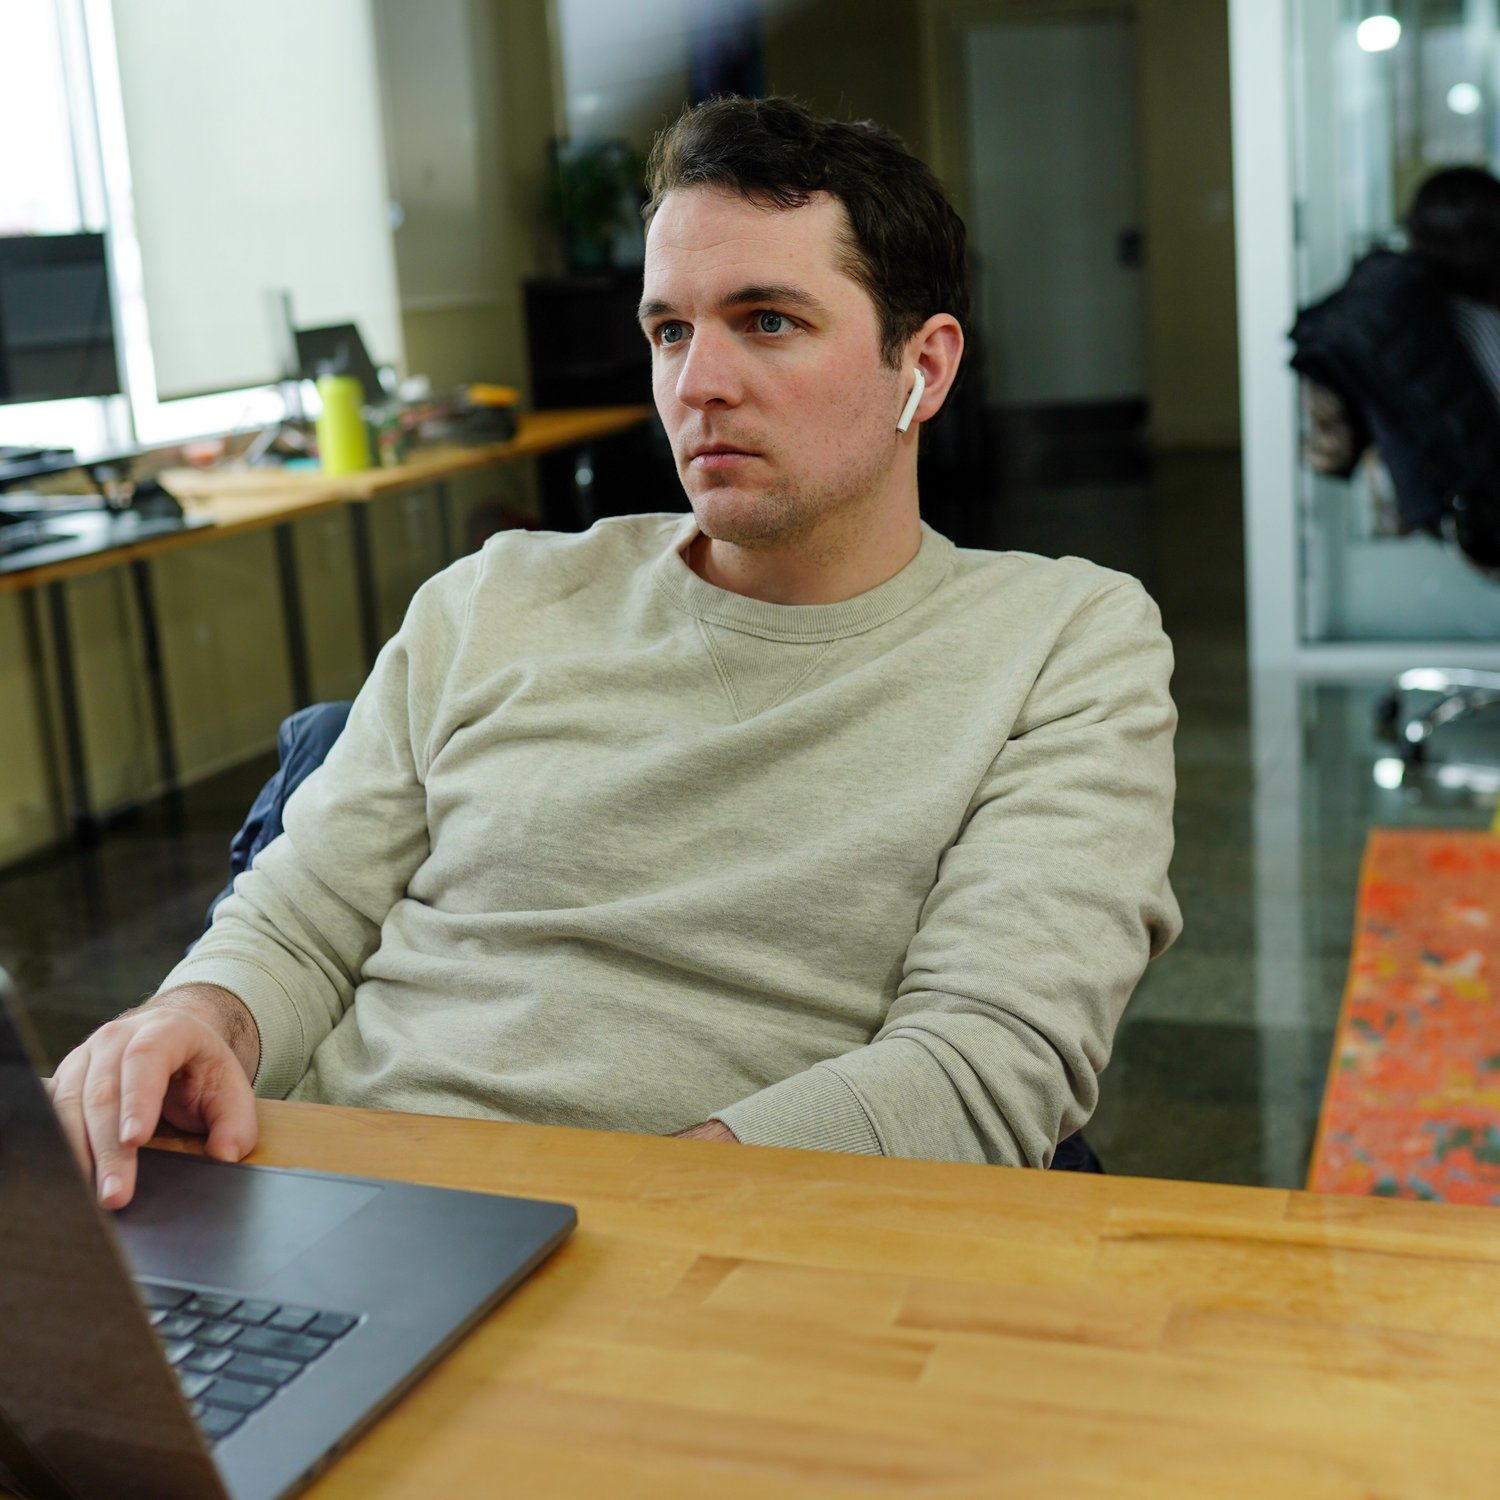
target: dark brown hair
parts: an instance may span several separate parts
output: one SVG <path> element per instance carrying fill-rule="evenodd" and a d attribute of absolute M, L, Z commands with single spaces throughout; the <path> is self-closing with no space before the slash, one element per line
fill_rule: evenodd
<path fill-rule="evenodd" d="M 688 108 L 656 138 L 648 161 L 645 217 L 648 222 L 669 192 L 698 188 L 728 190 L 771 209 L 802 207 L 814 193 L 828 193 L 842 202 L 850 225 L 844 265 L 851 276 L 866 288 L 875 304 L 880 323 L 882 355 L 890 366 L 898 365 L 905 342 L 935 313 L 949 313 L 963 326 L 969 315 L 965 227 L 932 171 L 909 151 L 899 136 L 869 121 L 843 122 L 821 118 L 793 99 L 722 97 Z"/>
<path fill-rule="evenodd" d="M 1440 170 L 1425 179 L 1415 193 L 1406 221 L 1410 250 L 1435 268 L 1450 291 L 1490 304 L 1500 304 L 1500 180 L 1484 169 L 1471 165 Z"/>

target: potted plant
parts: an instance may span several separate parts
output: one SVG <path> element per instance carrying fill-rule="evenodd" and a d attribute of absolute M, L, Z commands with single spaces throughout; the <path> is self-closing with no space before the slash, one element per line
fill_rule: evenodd
<path fill-rule="evenodd" d="M 616 238 L 620 230 L 630 224 L 630 212 L 639 207 L 643 194 L 644 163 L 641 157 L 622 139 L 581 143 L 562 141 L 554 142 L 554 206 L 563 234 L 567 263 L 572 272 L 607 270 L 613 265 Z"/>

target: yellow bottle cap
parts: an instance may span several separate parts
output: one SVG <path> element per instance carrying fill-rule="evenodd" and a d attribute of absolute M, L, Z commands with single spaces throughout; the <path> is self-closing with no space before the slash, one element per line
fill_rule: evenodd
<path fill-rule="evenodd" d="M 520 393 L 516 388 L 485 383 L 476 383 L 468 386 L 467 391 L 468 400 L 475 405 L 511 406 L 519 403 Z"/>

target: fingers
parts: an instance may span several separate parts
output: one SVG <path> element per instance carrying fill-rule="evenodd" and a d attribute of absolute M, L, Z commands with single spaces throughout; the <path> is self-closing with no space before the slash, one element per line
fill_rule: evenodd
<path fill-rule="evenodd" d="M 122 1145 L 136 1148 L 149 1140 L 155 1132 L 173 1075 L 189 1061 L 194 1049 L 189 1043 L 199 1041 L 198 1037 L 184 1038 L 181 1027 L 172 1024 L 178 1017 L 163 1017 L 163 1025 L 144 1019 L 120 1054 L 119 1065 L 118 1137 Z"/>
<path fill-rule="evenodd" d="M 135 1177 L 135 1150 L 120 1143 L 121 1066 L 129 1032 L 124 1024 L 116 1020 L 99 1029 L 86 1045 L 86 1069 L 81 1088 L 82 1112 L 93 1160 L 99 1200 L 107 1208 L 121 1208 L 133 1194 Z"/>
<path fill-rule="evenodd" d="M 258 1133 L 253 1089 L 226 1042 L 197 1020 L 165 1011 L 155 1017 L 145 1017 L 123 1051 L 120 1063 L 120 1145 L 136 1149 L 151 1139 L 163 1115 L 180 1128 L 207 1133 L 207 1152 L 221 1160 L 237 1161 L 254 1149 Z"/>
<path fill-rule="evenodd" d="M 55 1113 L 82 1172 L 88 1178 L 92 1177 L 93 1161 L 82 1111 L 82 1084 L 86 1063 L 79 1048 L 70 1054 L 59 1064 L 47 1086 Z"/>
<path fill-rule="evenodd" d="M 118 1081 L 119 1056 L 125 1043 L 120 1022 L 110 1022 L 61 1061 L 49 1086 L 53 1107 L 76 1159 L 85 1175 L 97 1180 L 101 1201 L 114 1207 L 128 1200 L 134 1177 L 133 1153 L 122 1156 L 119 1138 Z"/>
<path fill-rule="evenodd" d="M 208 1132 L 208 1152 L 221 1160 L 239 1160 L 253 1149 L 258 1134 L 253 1094 L 249 1081 L 226 1042 L 201 1020 L 170 1009 L 131 1013 L 107 1024 L 61 1062 L 49 1087 L 54 1107 L 71 1146 L 85 1173 L 93 1172 L 101 1205 L 113 1210 L 125 1206 L 134 1194 L 137 1177 L 137 1150 L 153 1136 L 163 1115 L 182 1128 Z"/>
<path fill-rule="evenodd" d="M 194 1057 L 173 1081 L 163 1110 L 168 1121 L 179 1128 L 207 1134 L 207 1153 L 219 1160 L 239 1161 L 253 1150 L 259 1135 L 253 1088 L 233 1053 L 224 1043 Z"/>
<path fill-rule="evenodd" d="M 254 1149 L 258 1136 L 258 1125 L 253 1090 L 241 1067 L 230 1053 L 215 1068 L 221 1076 L 213 1080 L 213 1091 L 205 1095 L 203 1106 L 204 1123 L 208 1128 L 207 1152 L 218 1160 L 234 1162 L 242 1159 Z"/>

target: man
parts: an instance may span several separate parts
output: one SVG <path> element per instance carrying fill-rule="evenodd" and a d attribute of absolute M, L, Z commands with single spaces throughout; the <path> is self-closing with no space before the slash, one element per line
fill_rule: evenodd
<path fill-rule="evenodd" d="M 238 1159 L 256 1140 L 251 1083 L 263 1095 L 850 1151 L 1038 1165 L 1090 1116 L 1118 1017 L 1146 961 L 1179 926 L 1166 875 L 1171 844 L 1170 649 L 1138 583 L 1079 561 L 960 551 L 919 522 L 917 437 L 946 401 L 963 352 L 964 229 L 928 169 L 876 127 L 820 121 L 789 101 L 721 100 L 687 111 L 654 150 L 641 323 L 652 349 L 655 396 L 694 514 L 607 520 L 581 536 L 503 535 L 425 584 L 373 671 L 327 761 L 288 802 L 284 826 L 153 1001 L 105 1026 L 57 1068 L 52 1097 L 107 1206 L 128 1201 L 137 1148 L 159 1120 L 207 1132 L 212 1155 Z"/>

